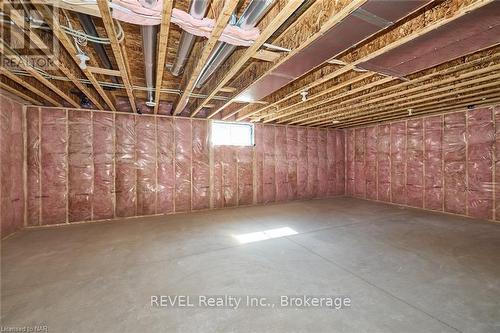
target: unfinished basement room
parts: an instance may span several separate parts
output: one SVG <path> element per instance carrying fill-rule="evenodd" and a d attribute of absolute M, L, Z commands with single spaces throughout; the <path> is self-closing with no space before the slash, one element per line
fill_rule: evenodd
<path fill-rule="evenodd" d="M 223 333 L 227 332 L 466 333 L 500 333 L 500 0 L 2 0 L 0 51 L 0 211 L 1 267 L 0 332 L 114 333 L 137 332 Z"/>

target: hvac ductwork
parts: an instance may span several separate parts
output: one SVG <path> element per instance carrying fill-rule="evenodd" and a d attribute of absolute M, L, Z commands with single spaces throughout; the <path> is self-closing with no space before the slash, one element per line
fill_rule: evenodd
<path fill-rule="evenodd" d="M 235 50 L 236 46 L 222 42 L 218 42 L 207 62 L 203 68 L 196 82 L 196 87 L 200 88 L 208 79 L 227 59 Z M 247 7 L 236 23 L 236 25 L 244 30 L 253 29 L 271 7 L 275 0 L 253 0 Z"/>
<path fill-rule="evenodd" d="M 185 65 L 194 45 L 196 38 L 197 37 L 185 31 L 182 31 L 177 54 L 174 63 L 172 67 L 171 72 L 174 76 L 178 76 L 182 71 Z M 208 8 L 209 1 L 201 0 L 192 0 L 190 7 L 190 15 L 197 19 L 202 19 L 205 15 Z"/>
<path fill-rule="evenodd" d="M 84 31 L 87 35 L 98 37 L 98 33 L 90 15 L 85 14 L 77 12 L 77 16 Z M 93 46 L 101 62 L 103 67 L 107 69 L 113 69 L 109 58 L 105 50 L 103 45 L 101 44 L 94 43 Z M 118 83 L 117 77 L 111 77 L 112 83 Z"/>
<path fill-rule="evenodd" d="M 150 107 L 155 106 L 155 97 L 154 87 L 155 81 L 155 64 L 156 58 L 157 40 L 158 26 L 141 26 L 141 32 L 143 43 L 144 60 L 145 72 L 145 77 L 146 87 L 148 88 L 146 105 Z"/>
<path fill-rule="evenodd" d="M 408 15 L 433 2 L 429 0 L 399 1 L 396 6 L 393 1 L 368 0 L 360 7 L 307 46 L 271 71 L 257 80 L 235 98 L 239 101 L 250 102 L 260 100 L 276 91 L 322 64 L 386 28 Z"/>

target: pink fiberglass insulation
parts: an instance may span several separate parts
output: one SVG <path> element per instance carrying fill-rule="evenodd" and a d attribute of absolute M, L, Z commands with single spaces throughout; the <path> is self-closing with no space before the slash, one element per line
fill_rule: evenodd
<path fill-rule="evenodd" d="M 23 169 L 24 159 L 23 146 L 23 130 L 22 125 L 23 109 L 21 104 L 4 96 L 0 96 L 0 152 L 1 156 L 0 169 L 0 188 L 1 192 L 0 197 L 0 217 L 1 223 L 0 236 L 4 237 L 22 228 L 24 224 L 24 206 Z"/>
<path fill-rule="evenodd" d="M 174 197 L 175 183 L 174 162 L 175 156 L 173 118 L 158 117 L 157 120 L 157 197 L 157 213 L 172 213 L 174 210 Z"/>
<path fill-rule="evenodd" d="M 275 167 L 276 187 L 276 201 L 280 202 L 288 200 L 288 190 L 287 181 L 288 165 L 286 151 L 287 140 L 286 133 L 286 127 L 282 126 L 275 126 L 275 153 L 276 163 Z"/>
<path fill-rule="evenodd" d="M 355 131 L 351 129 L 346 131 L 346 161 L 347 165 L 346 166 L 346 194 L 350 196 L 354 196 L 354 180 L 355 172 L 354 161 L 354 157 Z"/>
<path fill-rule="evenodd" d="M 333 196 L 344 191 L 344 142 L 343 131 L 256 124 L 255 131 L 255 147 L 209 146 L 209 121 L 108 113 L 58 108 L 27 108 L 27 145 L 28 225 L 50 224 L 83 221 L 190 211 L 199 209 L 216 208 L 308 198 Z M 38 218 L 43 210 L 43 219 Z"/>
<path fill-rule="evenodd" d="M 442 157 L 443 125 L 443 116 L 432 116 L 424 118 L 424 167 L 425 171 L 424 178 L 424 208 L 432 210 L 443 210 L 443 199 L 444 195 L 443 188 L 443 161 Z"/>
<path fill-rule="evenodd" d="M 264 203 L 263 184 L 263 176 L 264 154 L 264 139 L 263 135 L 264 131 L 264 125 L 256 124 L 255 127 L 255 176 L 256 182 L 255 186 L 256 196 L 256 202 L 260 204 Z"/>
<path fill-rule="evenodd" d="M 223 154 L 224 167 L 222 171 L 222 180 L 223 191 L 224 207 L 232 207 L 237 206 L 238 202 L 237 174 L 237 148 L 230 146 L 225 147 L 221 147 Z"/>
<path fill-rule="evenodd" d="M 150 215 L 155 214 L 156 210 L 156 141 L 155 128 L 156 126 L 154 117 L 145 117 L 137 116 L 135 120 L 136 122 L 136 155 L 137 181 L 137 215 Z"/>
<path fill-rule="evenodd" d="M 298 146 L 297 154 L 298 158 L 297 163 L 297 186 L 298 198 L 301 199 L 307 198 L 308 180 L 308 158 L 307 135 L 307 128 L 297 128 L 297 148 Z"/>
<path fill-rule="evenodd" d="M 467 187 L 466 180 L 466 112 L 458 112 L 456 113 L 448 114 L 444 116 L 443 156 L 444 160 L 444 184 L 445 194 L 444 199 L 445 211 L 451 213 L 462 214 L 466 214 L 466 193 Z"/>
<path fill-rule="evenodd" d="M 391 186 L 392 202 L 400 204 L 406 204 L 406 175 L 405 171 L 406 157 L 406 122 L 397 122 L 391 124 Z"/>
<path fill-rule="evenodd" d="M 69 110 L 68 113 L 68 181 L 68 214 L 69 222 L 92 220 L 92 210 L 93 176 L 92 127 L 92 113 L 88 112 L 84 113 L 79 111 Z"/>
<path fill-rule="evenodd" d="M 327 135 L 328 129 L 319 129 L 318 132 L 318 197 L 324 197 L 328 196 L 328 166 L 327 143 Z"/>
<path fill-rule="evenodd" d="M 336 154 L 337 130 L 328 130 L 326 140 L 326 160 L 327 164 L 326 168 L 327 174 L 327 182 L 328 196 L 335 196 L 337 190 L 336 186 L 337 180 Z"/>
<path fill-rule="evenodd" d="M 94 177 L 93 182 L 93 197 L 92 201 L 93 219 L 109 219 L 114 217 L 114 126 L 114 116 L 109 113 L 93 113 L 92 145 L 93 149 L 93 173 Z"/>
<path fill-rule="evenodd" d="M 345 173 L 345 132 L 342 130 L 337 130 L 336 133 L 336 150 L 335 155 L 336 175 L 337 173 L 336 180 L 336 195 L 345 195 L 345 180 L 346 182 Z"/>
<path fill-rule="evenodd" d="M 318 129 L 314 128 L 307 128 L 307 176 L 308 180 L 307 195 L 308 198 L 313 198 L 317 197 L 318 193 L 318 133 Z"/>
<path fill-rule="evenodd" d="M 366 127 L 365 138 L 365 170 L 364 170 L 366 181 L 366 199 L 377 200 L 377 146 L 378 126 L 372 126 L 367 128 Z"/>
<path fill-rule="evenodd" d="M 443 115 L 431 116 L 378 125 L 376 133 L 373 127 L 366 127 L 365 158 L 364 163 L 351 174 L 356 183 L 365 176 L 366 180 L 368 199 L 375 199 L 370 188 L 373 161 L 376 161 L 377 171 L 375 180 L 378 184 L 378 201 L 390 201 L 399 204 L 486 219 L 500 219 L 494 214 L 500 207 L 495 201 L 500 195 L 495 182 L 500 179 L 500 165 L 494 159 L 494 152 L 500 149 L 499 135 L 500 111 L 490 107 L 470 110 L 454 112 Z M 356 146 L 355 159 L 358 155 L 355 136 L 359 138 L 362 128 L 346 130 L 348 140 L 345 145 L 349 148 Z M 377 144 L 370 142 L 372 138 Z"/>
<path fill-rule="evenodd" d="M 174 120 L 175 150 L 175 211 L 180 212 L 189 211 L 191 208 L 191 168 L 192 146 L 191 120 L 187 119 L 177 118 Z"/>
<path fill-rule="evenodd" d="M 406 178 L 407 200 L 407 205 L 417 207 L 423 208 L 423 177 L 424 179 L 423 168 L 424 162 L 423 155 L 423 119 L 416 119 L 407 121 L 407 161 L 406 170 L 407 174 Z"/>
<path fill-rule="evenodd" d="M 42 109 L 41 126 L 41 167 L 42 171 L 41 175 L 42 189 L 42 218 L 43 224 L 51 224 L 66 223 L 67 219 L 67 173 L 68 169 L 67 164 L 67 129 L 67 111 L 62 112 L 57 109 Z"/>
<path fill-rule="evenodd" d="M 135 161 L 136 157 L 136 143 L 135 120 L 135 116 L 131 115 L 117 114 L 115 120 L 115 126 L 116 136 L 115 141 L 116 177 L 115 181 L 116 193 L 116 216 L 121 217 L 136 216 L 136 206 L 137 202 L 136 191 L 137 186 L 136 183 L 137 178 Z"/>
<path fill-rule="evenodd" d="M 378 170 L 377 174 L 378 178 L 378 200 L 388 202 L 390 202 L 391 198 L 391 155 L 390 157 L 391 146 L 390 125 L 379 125 L 378 128 Z"/>
<path fill-rule="evenodd" d="M 27 172 L 27 225 L 32 226 L 41 224 L 40 215 L 41 186 L 40 179 L 40 136 L 39 132 L 40 120 L 40 109 L 35 107 L 28 107 L 26 112 L 27 124 Z"/>
<path fill-rule="evenodd" d="M 296 127 L 288 127 L 286 131 L 287 142 L 286 145 L 286 156 L 288 164 L 288 171 L 287 175 L 288 183 L 288 200 L 293 200 L 298 198 L 297 181 L 298 155 L 298 144 L 297 137 L 298 131 Z"/>
<path fill-rule="evenodd" d="M 493 148 L 495 140 L 495 132 L 493 122 L 493 114 L 491 108 L 484 108 L 471 111 L 467 113 L 467 173 L 468 177 L 467 182 L 467 197 L 468 215 L 474 217 L 488 219 L 493 219 Z"/>
<path fill-rule="evenodd" d="M 238 169 L 237 172 L 238 180 L 237 178 L 238 190 L 238 205 L 249 205 L 253 203 L 253 151 L 252 147 L 238 147 L 236 151 L 237 153 L 237 165 Z"/>
<path fill-rule="evenodd" d="M 208 209 L 210 206 L 210 170 L 209 149 L 208 126 L 208 122 L 200 120 L 193 120 L 192 125 L 192 175 L 193 185 L 192 183 L 193 191 L 193 209 L 197 210 L 202 209 Z"/>
<path fill-rule="evenodd" d="M 214 150 L 214 190 L 215 194 L 214 203 L 216 208 L 230 207 L 238 205 L 237 194 L 238 189 L 237 178 L 237 148 L 233 146 L 216 146 Z"/>
<path fill-rule="evenodd" d="M 495 121 L 495 140 L 494 145 L 495 157 L 494 161 L 495 175 L 494 183 L 495 181 L 495 187 L 494 192 L 495 198 L 500 198 L 500 186 L 496 184 L 500 184 L 500 155 L 496 152 L 500 152 L 500 107 L 496 106 L 493 110 L 493 114 Z M 500 220 L 500 200 L 496 199 L 494 208 L 496 216 L 494 216 L 494 220 Z"/>
<path fill-rule="evenodd" d="M 356 129 L 355 132 L 354 155 L 354 175 L 355 173 L 354 182 L 354 195 L 358 197 L 364 198 L 366 194 L 366 190 L 365 188 L 366 184 L 365 173 L 365 129 L 364 128 L 360 129 Z"/>
<path fill-rule="evenodd" d="M 275 126 L 263 126 L 263 148 L 264 152 L 263 167 L 263 197 L 264 203 L 274 202 L 276 199 L 275 167 Z"/>

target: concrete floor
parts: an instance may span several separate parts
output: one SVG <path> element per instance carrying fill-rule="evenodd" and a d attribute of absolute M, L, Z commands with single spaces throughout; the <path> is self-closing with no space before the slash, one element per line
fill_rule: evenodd
<path fill-rule="evenodd" d="M 24 231 L 2 242 L 1 326 L 24 326 L 47 325 L 50 332 L 456 332 L 500 332 L 500 225 L 492 223 L 398 207 L 348 198 L 339 198 L 169 216 Z M 327 295 L 350 297 L 352 306 L 341 310 L 326 308 L 280 308 L 249 308 L 229 309 L 151 307 L 151 295 L 190 295 L 192 303 L 200 295 L 226 295 L 269 297 L 273 303 L 282 295 Z M 233 236 L 288 226 L 296 231 L 296 235 L 242 244 Z"/>

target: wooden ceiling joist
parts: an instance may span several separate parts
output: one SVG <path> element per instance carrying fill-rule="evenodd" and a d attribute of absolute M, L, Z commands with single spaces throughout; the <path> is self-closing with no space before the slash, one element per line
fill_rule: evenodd
<path fill-rule="evenodd" d="M 379 37 L 351 53 L 350 53 L 338 59 L 348 64 L 338 69 L 327 75 L 323 75 L 321 79 L 313 79 L 319 75 L 309 75 L 311 78 L 311 82 L 292 92 L 280 99 L 259 110 L 254 110 L 246 114 L 242 114 L 237 117 L 237 120 L 242 120 L 263 111 L 287 100 L 294 96 L 298 95 L 301 91 L 308 90 L 321 84 L 331 80 L 353 69 L 361 63 L 370 60 L 399 46 L 409 42 L 450 22 L 494 1 L 495 0 L 471 0 L 467 1 L 455 0 L 450 0 L 437 5 L 434 9 L 433 15 L 426 15 L 413 18 L 397 28 Z M 422 21 L 427 19 L 427 23 Z M 279 114 L 279 107 L 277 112 Z"/>
<path fill-rule="evenodd" d="M 12 94 L 17 96 L 22 99 L 35 105 L 43 105 L 39 101 L 33 98 L 22 92 L 18 89 L 14 89 L 14 88 L 0 81 L 0 89 L 2 89 Z"/>
<path fill-rule="evenodd" d="M 261 74 L 259 77 L 262 77 L 290 59 L 293 56 L 300 52 L 304 48 L 306 47 L 315 40 L 320 37 L 328 30 L 332 27 L 337 24 L 355 10 L 364 4 L 367 0 L 355 0 L 347 3 L 347 5 L 341 10 L 337 12 L 326 22 L 322 25 L 320 30 L 309 37 L 305 43 L 300 43 L 293 48 L 291 52 L 288 53 L 284 56 L 279 58 L 273 66 Z M 235 102 L 239 92 L 234 95 L 226 102 L 221 106 L 210 114 L 209 119 L 218 113 L 223 111 L 226 107 Z M 302 1 L 297 1 L 296 7 L 288 13 L 286 17 L 280 17 L 284 20 L 278 23 L 273 27 L 275 32 L 279 28 L 288 17 L 292 15 L 295 10 L 299 6 Z M 250 53 L 250 48 L 247 50 L 248 54 L 248 58 L 252 57 L 258 49 L 257 48 Z M 248 82 L 246 86 L 242 90 L 247 88 L 254 82 Z M 272 33 L 271 32 L 259 47 L 270 37 Z M 248 59 L 243 59 L 245 62 L 236 69 L 239 70 Z M 279 16 L 285 10 L 283 10 L 277 15 Z M 251 47 L 256 46 L 257 42 Z M 232 78 L 231 76 L 228 80 Z"/>
<path fill-rule="evenodd" d="M 381 95 L 377 98 L 370 99 L 368 103 L 372 103 L 377 102 L 408 93 L 421 88 L 425 81 L 431 80 L 435 78 L 439 83 L 439 77 L 449 75 L 468 68 L 492 61 L 498 58 L 500 54 L 496 54 L 486 56 L 470 61 L 453 66 L 449 66 L 446 64 L 430 69 L 419 76 L 408 81 L 403 82 L 380 89 L 376 89 L 369 92 L 364 91 L 373 87 L 365 85 L 360 87 L 360 89 L 354 89 L 338 95 L 336 99 L 329 102 L 336 101 L 335 106 L 335 110 L 339 106 L 349 103 L 353 105 L 355 101 L 366 100 L 371 97 Z M 318 114 L 319 108 L 311 111 L 283 119 L 279 122 L 290 122 L 298 119 L 304 121 L 321 118 Z M 359 95 L 340 101 L 337 100 L 351 95 L 355 93 L 360 93 Z M 356 103 L 355 106 L 357 108 L 367 104 L 361 101 L 360 103 Z M 418 84 L 419 86 L 415 88 L 405 89 L 406 87 Z M 456 78 L 451 78 L 445 82 L 453 82 Z M 380 88 L 376 86 L 372 88 Z M 435 82 L 435 85 L 440 84 Z M 393 92 L 395 90 L 399 91 Z"/>
<path fill-rule="evenodd" d="M 121 78 L 123 82 L 131 108 L 132 113 L 136 111 L 136 105 L 132 85 L 130 78 L 126 51 L 123 45 L 119 43 L 116 33 L 115 25 L 113 20 L 107 0 L 97 0 L 97 2 L 102 19 L 107 35 L 111 42 L 111 46 L 115 59 L 121 74 Z"/>
<path fill-rule="evenodd" d="M 40 97 L 46 101 L 54 106 L 62 106 L 62 104 L 58 101 L 51 97 L 46 93 L 42 91 L 36 87 L 22 79 L 18 76 L 12 73 L 4 67 L 0 67 L 0 74 L 4 75 L 21 86 L 22 86 Z"/>
<path fill-rule="evenodd" d="M 490 98 L 500 98 L 500 88 L 495 87 L 482 91 L 474 91 L 467 93 L 452 94 L 452 97 L 444 98 L 439 97 L 437 101 L 433 100 L 429 102 L 416 104 L 412 109 L 412 115 L 417 113 L 418 115 L 419 110 L 428 110 L 429 107 L 438 108 L 452 104 L 458 101 L 471 103 L 484 100 Z M 383 119 L 387 117 L 390 117 L 396 114 L 400 114 L 404 112 L 403 116 L 409 116 L 407 109 L 403 108 L 397 108 L 383 115 L 377 114 L 377 118 Z M 370 115 L 365 117 L 350 120 L 342 123 L 345 126 L 351 126 L 354 124 L 362 123 L 368 120 L 373 119 L 374 115 Z M 319 125 L 321 126 L 325 126 L 329 124 Z"/>
<path fill-rule="evenodd" d="M 219 0 L 224 1 L 224 5 L 222 11 L 218 16 L 211 34 L 207 41 L 206 41 L 201 55 L 194 69 L 190 74 L 188 82 L 183 90 L 183 92 L 176 105 L 174 115 L 181 113 L 187 104 L 189 97 L 193 90 L 200 74 L 212 51 L 216 45 L 224 29 L 227 25 L 231 17 L 239 2 L 238 0 Z"/>
<path fill-rule="evenodd" d="M 293 13 L 300 5 L 303 2 L 299 0 L 290 0 L 287 4 L 280 12 L 268 25 L 261 33 L 259 37 L 245 52 L 216 85 L 204 100 L 200 102 L 194 111 L 192 112 L 191 117 L 196 116 L 207 103 L 220 91 L 233 93 L 236 90 L 228 91 L 226 85 L 240 70 L 248 60 L 252 58 L 259 49 L 271 36 Z M 210 118 L 222 110 L 217 109 L 209 114 L 208 118 Z"/>
<path fill-rule="evenodd" d="M 159 108 L 161 92 L 161 88 L 162 84 L 166 58 L 168 47 L 168 39 L 170 27 L 170 23 L 171 15 L 172 11 L 173 1 L 167 1 L 163 3 L 162 16 L 158 41 L 158 46 L 156 63 L 157 65 L 156 71 L 155 98 L 154 114 L 157 114 Z"/>
<path fill-rule="evenodd" d="M 322 90 L 315 94 L 306 98 L 308 99 L 304 101 L 300 101 L 296 104 L 293 104 L 279 109 L 281 114 L 273 116 L 272 117 L 273 113 L 270 114 L 271 118 L 268 118 L 264 115 L 252 121 L 256 121 L 262 119 L 266 119 L 262 122 L 267 123 L 288 115 L 284 112 L 301 105 L 306 105 L 324 96 L 333 92 L 350 86 L 360 81 L 370 78 L 376 74 L 369 72 L 355 77 L 340 83 L 336 84 L 331 87 L 327 89 Z M 294 110 L 288 114 L 293 114 Z"/>
<path fill-rule="evenodd" d="M 390 113 L 392 110 L 400 108 L 413 109 L 417 106 L 427 101 L 438 99 L 439 102 L 450 96 L 454 97 L 457 95 L 472 92 L 475 94 L 486 89 L 494 89 L 498 87 L 497 81 L 500 77 L 500 73 L 496 73 L 483 77 L 451 85 L 446 89 L 432 90 L 412 96 L 408 96 L 396 101 L 391 101 L 390 107 L 378 107 L 367 108 L 365 113 L 360 112 L 360 114 L 356 118 L 350 117 L 352 119 L 361 119 L 372 116 L 375 114 L 379 116 Z M 334 119 L 339 121 L 345 123 L 344 119 L 349 119 L 349 116 L 345 117 L 337 117 L 333 116 L 330 120 L 324 119 L 320 121 L 311 122 L 306 126 L 318 126 L 330 123 Z M 416 101 L 415 98 L 419 98 Z"/>
<path fill-rule="evenodd" d="M 381 89 L 377 86 L 364 85 L 337 95 L 338 97 L 328 103 L 332 105 L 335 100 L 335 104 L 333 108 L 329 106 L 319 107 L 310 111 L 282 119 L 279 123 L 286 122 L 293 123 L 304 122 L 310 120 L 319 119 L 323 116 L 329 115 L 325 113 L 317 114 L 322 110 L 327 109 L 334 113 L 333 109 L 344 112 L 353 108 L 359 108 L 365 105 L 386 100 L 401 95 L 405 95 L 418 90 L 424 89 L 430 84 L 434 86 L 444 83 L 453 82 L 458 79 L 453 76 L 445 81 L 440 81 L 440 77 L 444 76 L 448 76 L 452 74 L 481 64 L 498 58 L 500 54 L 495 54 L 490 56 L 482 57 L 470 62 L 463 63 L 459 65 L 450 67 L 444 66 L 446 68 L 435 71 L 431 69 L 429 74 L 425 73 L 411 80 L 385 87 Z M 407 88 L 408 86 L 417 85 L 419 86 L 412 88 Z M 425 83 L 425 81 L 436 79 L 430 83 Z M 357 95 L 346 99 L 339 100 L 352 95 Z M 317 106 L 322 104 L 312 105 Z"/>
<path fill-rule="evenodd" d="M 393 93 L 385 94 L 376 98 L 366 98 L 373 96 L 375 92 L 377 96 L 382 94 L 377 91 L 364 95 L 361 95 L 354 99 L 342 102 L 336 104 L 335 108 L 327 112 L 323 112 L 320 116 L 312 115 L 301 118 L 297 120 L 289 121 L 290 124 L 300 124 L 307 125 L 317 123 L 332 116 L 336 117 L 351 116 L 364 112 L 373 105 L 380 107 L 389 106 L 398 101 L 404 100 L 412 98 L 425 96 L 429 90 L 433 93 L 449 90 L 459 85 L 460 88 L 463 84 L 455 83 L 462 80 L 477 79 L 478 83 L 485 79 L 479 75 L 486 74 L 500 69 L 500 65 L 493 65 L 456 75 L 454 70 L 448 74 L 450 78 L 439 80 L 425 84 L 423 82 L 434 76 L 447 72 L 443 71 L 438 74 L 424 76 L 413 81 L 405 86 L 412 85 L 418 85 L 412 88 L 399 90 Z M 356 99 L 365 98 L 367 99 L 361 102 L 353 103 Z M 386 92 L 394 89 L 385 89 Z M 495 73 L 490 77 L 495 77 Z M 489 76 L 485 76 L 487 81 Z M 425 92 L 417 93 L 423 90 Z M 379 102 L 386 101 L 382 103 Z"/>
<path fill-rule="evenodd" d="M 15 56 L 19 60 L 17 63 L 20 68 L 30 74 L 46 86 L 46 87 L 54 92 L 75 108 L 79 108 L 80 106 L 78 102 L 77 102 L 71 97 L 50 81 L 43 76 L 37 71 L 32 67 L 28 65 L 29 61 L 22 56 L 18 56 L 13 53 L 9 51 L 8 47 L 5 45 L 3 40 L 0 41 L 1 45 L 4 46 L 0 48 L 0 52 L 5 56 Z"/>
<path fill-rule="evenodd" d="M 472 107 L 476 108 L 495 105 L 496 103 L 500 102 L 500 93 L 494 93 L 492 94 L 477 96 L 464 100 L 455 100 L 455 103 L 446 103 L 434 104 L 430 107 L 415 110 L 410 118 L 417 118 L 434 114 L 442 114 L 448 112 L 463 110 L 468 107 Z M 354 122 L 347 125 L 345 124 L 342 125 L 343 128 L 356 127 L 361 127 L 376 123 L 400 120 L 408 117 L 407 111 L 403 109 L 395 112 L 391 115 L 386 117 L 375 117 L 369 120 Z M 339 123 L 334 125 L 326 125 L 320 127 L 339 127 Z"/>
<path fill-rule="evenodd" d="M 104 68 L 89 66 L 88 65 L 88 70 L 93 73 L 105 75 L 110 76 L 120 77 L 121 75 L 120 71 Z"/>
<path fill-rule="evenodd" d="M 71 40 L 62 29 L 60 23 L 58 19 L 48 19 L 46 21 L 49 26 L 52 30 L 52 32 L 57 39 L 61 44 L 66 51 L 70 56 L 75 64 L 79 64 L 80 61 L 77 56 L 77 52 L 76 48 Z M 91 67 L 87 67 L 86 69 L 81 70 L 84 75 L 90 82 L 99 95 L 104 101 L 111 110 L 116 111 L 115 107 L 111 100 L 93 74 L 90 70 Z M 34 4 L 35 8 L 46 18 L 53 13 L 44 5 L 38 4 Z"/>
<path fill-rule="evenodd" d="M 98 97 L 94 91 L 92 91 L 85 86 L 75 74 L 79 72 L 79 68 L 75 68 L 76 64 L 66 58 L 66 53 L 62 52 L 57 55 L 52 54 L 52 50 L 43 40 L 37 31 L 33 30 L 29 25 L 26 29 L 24 26 L 24 18 L 19 15 L 16 11 L 10 10 L 10 17 L 20 30 L 27 34 L 31 42 L 39 48 L 70 81 L 99 109 L 104 110 Z"/>

